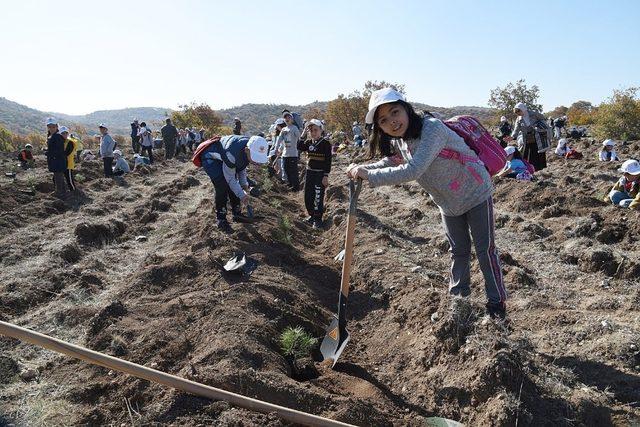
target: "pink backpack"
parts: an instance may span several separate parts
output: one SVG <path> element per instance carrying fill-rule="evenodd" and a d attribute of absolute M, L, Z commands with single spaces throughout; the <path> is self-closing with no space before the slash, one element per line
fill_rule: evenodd
<path fill-rule="evenodd" d="M 465 143 L 475 152 L 491 176 L 493 176 L 502 170 L 506 164 L 506 154 L 504 150 L 501 146 L 481 124 L 478 120 L 470 116 L 457 116 L 442 122 L 449 128 L 464 139 Z M 452 150 L 446 149 L 438 156 L 446 158 L 452 158 L 451 152 Z"/>

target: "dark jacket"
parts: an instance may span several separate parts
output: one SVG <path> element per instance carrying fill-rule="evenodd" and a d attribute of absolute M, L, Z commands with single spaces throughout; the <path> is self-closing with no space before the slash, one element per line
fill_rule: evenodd
<path fill-rule="evenodd" d="M 140 127 L 138 123 L 132 122 L 131 125 L 131 136 L 132 138 L 136 138 L 138 136 L 138 132 Z"/>
<path fill-rule="evenodd" d="M 235 121 L 234 124 L 233 134 L 236 135 L 241 135 L 241 121 Z"/>
<path fill-rule="evenodd" d="M 502 122 L 500 125 L 499 130 L 501 134 L 500 136 L 503 137 L 508 136 L 511 134 L 512 130 L 512 128 L 509 122 L 507 120 L 506 122 Z"/>
<path fill-rule="evenodd" d="M 167 124 L 161 128 L 162 139 L 166 142 L 171 142 L 175 141 L 178 135 L 178 132 L 176 127 L 172 124 Z"/>
<path fill-rule="evenodd" d="M 329 175 L 331 169 L 332 157 L 332 147 L 330 142 L 324 138 L 314 142 L 310 139 L 306 141 L 299 141 L 297 147 L 299 151 L 305 151 L 308 153 L 307 168 L 311 170 L 316 170 L 323 171 L 325 176 Z"/>
<path fill-rule="evenodd" d="M 57 132 L 47 139 L 47 160 L 48 170 L 51 172 L 65 172 L 67 168 L 67 159 L 65 153 L 65 146 L 63 137 Z"/>

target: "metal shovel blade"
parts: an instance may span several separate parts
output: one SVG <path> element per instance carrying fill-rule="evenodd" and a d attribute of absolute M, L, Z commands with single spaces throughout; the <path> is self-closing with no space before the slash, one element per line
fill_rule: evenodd
<path fill-rule="evenodd" d="M 341 328 L 340 326 L 338 317 L 334 316 L 334 318 L 327 330 L 326 334 L 320 346 L 320 351 L 323 357 L 323 361 L 331 360 L 331 368 L 333 368 L 348 342 L 350 338 L 349 334 L 346 328 Z"/>

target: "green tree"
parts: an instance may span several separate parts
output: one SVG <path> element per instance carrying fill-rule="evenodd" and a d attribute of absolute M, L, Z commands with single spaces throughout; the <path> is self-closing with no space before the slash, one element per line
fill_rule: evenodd
<path fill-rule="evenodd" d="M 549 112 L 548 112 L 544 115 L 550 116 L 554 118 L 560 117 L 566 115 L 569 109 L 565 106 L 558 106 L 553 110 Z"/>
<path fill-rule="evenodd" d="M 11 132 L 4 128 L 5 127 L 0 126 L 0 151 L 12 151 L 15 149 L 13 136 Z"/>
<path fill-rule="evenodd" d="M 188 105 L 179 105 L 180 110 L 171 112 L 171 118 L 175 126 L 182 128 L 187 127 L 200 129 L 204 128 L 209 136 L 216 134 L 220 134 L 231 133 L 229 128 L 223 126 L 223 118 L 207 104 L 196 104 L 195 102 Z"/>
<path fill-rule="evenodd" d="M 592 124 L 594 123 L 595 115 L 595 108 L 590 102 L 586 101 L 577 101 L 572 104 L 568 109 L 567 114 L 567 118 L 570 123 L 576 125 L 580 126 Z"/>
<path fill-rule="evenodd" d="M 631 87 L 623 90 L 614 90 L 613 96 L 599 106 L 595 115 L 594 133 L 597 137 L 602 139 L 609 138 L 627 140 L 631 140 L 640 139 L 640 101 L 637 96 L 639 88 L 635 87 Z"/>
<path fill-rule="evenodd" d="M 524 79 L 520 79 L 515 84 L 510 82 L 504 87 L 497 87 L 490 92 L 490 97 L 488 102 L 489 106 L 496 109 L 498 117 L 503 115 L 511 120 L 515 120 L 514 108 L 517 103 L 522 102 L 526 104 L 529 110 L 542 112 L 542 105 L 538 103 L 539 93 L 539 89 L 537 85 L 527 86 Z"/>

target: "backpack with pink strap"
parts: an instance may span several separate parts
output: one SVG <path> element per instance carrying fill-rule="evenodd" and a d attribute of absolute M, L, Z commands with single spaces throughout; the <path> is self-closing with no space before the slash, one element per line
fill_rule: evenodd
<path fill-rule="evenodd" d="M 490 133 L 486 130 L 478 120 L 472 116 L 457 116 L 442 122 L 449 128 L 462 138 L 465 142 L 477 155 L 478 159 L 472 158 L 454 150 L 445 148 L 439 153 L 439 157 L 458 160 L 463 164 L 480 160 L 483 164 L 491 176 L 495 175 L 502 170 L 503 170 L 506 164 L 506 153 L 497 140 L 492 137 Z"/>

